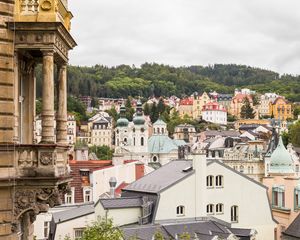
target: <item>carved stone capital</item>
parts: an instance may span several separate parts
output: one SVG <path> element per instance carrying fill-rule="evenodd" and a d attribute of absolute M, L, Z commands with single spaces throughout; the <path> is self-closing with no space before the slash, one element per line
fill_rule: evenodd
<path fill-rule="evenodd" d="M 32 224 L 34 222 L 37 214 L 48 211 L 49 206 L 52 207 L 61 204 L 60 193 L 59 189 L 56 187 L 54 188 L 31 189 L 17 189 L 15 193 L 14 204 L 15 206 L 14 211 L 15 221 L 12 228 L 12 231 L 16 231 L 18 221 L 22 218 L 23 214 L 28 213 Z"/>

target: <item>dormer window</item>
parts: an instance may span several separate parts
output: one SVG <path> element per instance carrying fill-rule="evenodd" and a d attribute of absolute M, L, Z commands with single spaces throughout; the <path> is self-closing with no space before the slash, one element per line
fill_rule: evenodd
<path fill-rule="evenodd" d="M 177 205 L 176 212 L 177 216 L 184 216 L 185 212 L 185 207 L 182 205 L 178 206 Z"/>

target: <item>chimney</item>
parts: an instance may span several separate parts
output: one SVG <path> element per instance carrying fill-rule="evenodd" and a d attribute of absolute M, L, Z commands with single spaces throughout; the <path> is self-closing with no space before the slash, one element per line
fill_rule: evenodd
<path fill-rule="evenodd" d="M 135 166 L 135 180 L 137 180 L 143 177 L 144 175 L 144 164 L 142 163 L 136 163 Z"/>
<path fill-rule="evenodd" d="M 192 153 L 193 170 L 194 168 L 195 172 L 195 185 L 196 183 L 195 189 L 196 203 L 195 218 L 206 216 L 206 186 L 206 180 L 207 172 L 206 174 L 207 165 L 206 154 L 205 150 L 197 150 Z"/>
<path fill-rule="evenodd" d="M 110 190 L 110 198 L 115 198 L 115 190 L 117 182 L 116 178 L 115 177 L 111 177 L 109 180 Z"/>

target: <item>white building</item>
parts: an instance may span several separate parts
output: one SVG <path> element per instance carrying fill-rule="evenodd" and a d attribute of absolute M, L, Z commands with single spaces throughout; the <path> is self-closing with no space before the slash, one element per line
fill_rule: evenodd
<path fill-rule="evenodd" d="M 202 111 L 202 119 L 208 122 L 209 122 L 217 124 L 226 125 L 227 123 L 227 111 L 225 107 L 216 102 L 211 102 L 204 105 Z"/>
<path fill-rule="evenodd" d="M 121 199 L 117 205 L 122 207 L 116 208 L 114 203 L 106 204 L 105 200 L 100 199 L 95 206 L 95 212 L 96 216 L 109 217 L 115 217 L 117 220 L 117 224 L 122 225 L 139 222 L 141 224 L 160 224 L 170 222 L 200 220 L 204 217 L 214 217 L 229 223 L 235 228 L 249 228 L 257 230 L 257 239 L 274 239 L 274 229 L 276 225 L 272 215 L 267 193 L 267 188 L 261 184 L 234 170 L 218 161 L 207 161 L 205 155 L 194 154 L 193 161 L 183 160 L 171 161 L 157 170 L 136 181 L 124 188 Z"/>
<path fill-rule="evenodd" d="M 76 142 L 76 124 L 75 115 L 71 114 L 68 114 L 67 121 L 68 119 L 67 124 L 67 135 L 69 144 L 74 145 Z"/>
<path fill-rule="evenodd" d="M 112 121 L 111 117 L 109 117 L 99 116 L 97 119 L 92 122 L 91 129 L 91 145 L 102 146 L 104 145 L 110 147 L 111 149 L 112 145 L 112 132 L 113 134 L 112 125 Z"/>
<path fill-rule="evenodd" d="M 266 93 L 260 96 L 260 103 L 258 107 L 259 115 L 260 116 L 266 116 L 266 115 L 270 116 L 272 113 L 270 113 L 270 108 L 269 106 L 270 102 L 273 102 L 280 96 L 275 93 Z"/>
<path fill-rule="evenodd" d="M 38 215 L 34 224 L 34 235 L 36 240 L 64 240 L 67 236 L 71 240 L 75 240 L 82 236 L 83 232 L 87 225 L 91 225 L 95 221 L 94 208 L 93 204 L 79 204 L 77 205 L 63 205 L 56 207 L 52 208 L 46 213 L 42 213 Z"/>
<path fill-rule="evenodd" d="M 147 163 L 149 155 L 148 152 L 148 141 L 149 133 L 148 124 L 143 113 L 142 109 L 142 105 L 140 101 L 137 102 L 136 112 L 132 122 L 128 121 L 125 116 L 125 107 L 126 106 L 122 105 L 120 111 L 120 117 L 117 121 L 115 131 L 115 150 L 113 158 L 113 164 L 122 164 L 124 160 L 138 160 Z"/>

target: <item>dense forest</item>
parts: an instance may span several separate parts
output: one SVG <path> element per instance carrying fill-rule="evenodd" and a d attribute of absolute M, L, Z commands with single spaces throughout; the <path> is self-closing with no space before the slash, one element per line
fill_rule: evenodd
<path fill-rule="evenodd" d="M 77 66 L 68 66 L 68 93 L 75 96 L 83 95 L 87 95 L 95 97 L 121 97 L 125 98 L 129 95 L 146 97 L 153 96 L 168 96 L 175 95 L 180 97 L 194 93 L 214 90 L 220 93 L 233 93 L 235 88 L 246 87 L 261 93 L 270 92 L 275 92 L 285 96 L 292 101 L 300 101 L 300 76 L 284 75 L 280 76 L 277 72 L 241 65 L 230 64 L 226 65 L 222 64 L 217 64 L 209 66 L 190 66 L 176 67 L 154 63 L 144 63 L 139 67 L 124 65 L 113 67 L 109 67 L 101 65 L 96 65 L 91 67 Z M 41 66 L 36 67 L 37 79 L 37 97 L 41 96 Z"/>

